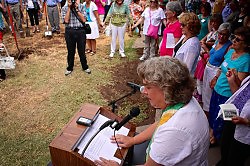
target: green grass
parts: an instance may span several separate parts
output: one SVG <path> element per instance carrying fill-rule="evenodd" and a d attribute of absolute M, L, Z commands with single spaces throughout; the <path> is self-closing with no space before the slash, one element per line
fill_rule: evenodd
<path fill-rule="evenodd" d="M 61 129 L 68 121 L 79 109 L 83 103 L 93 103 L 99 105 L 107 105 L 108 101 L 104 99 L 100 92 L 100 86 L 113 85 L 111 69 L 124 61 L 116 57 L 112 61 L 106 58 L 109 53 L 109 43 L 105 43 L 101 48 L 100 53 L 95 56 L 88 57 L 89 66 L 92 68 L 92 74 L 88 75 L 82 71 L 77 55 L 75 61 L 75 67 L 72 75 L 65 77 L 64 72 L 66 65 L 66 49 L 53 50 L 55 47 L 40 50 L 39 54 L 43 54 L 46 56 L 40 56 L 34 53 L 27 59 L 17 62 L 17 66 L 15 70 L 7 70 L 7 80 L 0 84 L 0 145 L 0 166 L 30 166 L 45 165 L 50 161 L 49 144 Z M 127 55 L 127 60 L 132 61 L 136 59 L 135 50 L 131 48 L 135 38 L 126 39 L 126 46 L 125 50 Z M 128 101 L 125 108 L 119 110 L 119 115 L 126 115 L 132 106 Z M 142 113 L 133 122 L 138 123 L 148 116 Z M 140 105 L 141 110 L 147 106 Z M 50 50 L 57 53 L 49 54 Z"/>

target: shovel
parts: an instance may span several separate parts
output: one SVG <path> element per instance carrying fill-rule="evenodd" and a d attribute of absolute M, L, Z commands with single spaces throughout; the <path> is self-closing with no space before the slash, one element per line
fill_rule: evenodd
<path fill-rule="evenodd" d="M 46 21 L 46 29 L 44 35 L 46 38 L 52 38 L 52 33 L 53 32 L 49 31 L 48 24 L 48 20 L 47 7 L 46 3 L 44 3 L 44 9 Z"/>
<path fill-rule="evenodd" d="M 26 33 L 26 37 L 31 37 L 30 30 L 28 26 L 28 13 L 26 9 L 26 27 L 25 31 Z"/>

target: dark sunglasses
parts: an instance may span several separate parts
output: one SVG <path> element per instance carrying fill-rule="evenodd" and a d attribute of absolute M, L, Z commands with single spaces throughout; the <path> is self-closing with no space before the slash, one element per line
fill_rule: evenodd
<path fill-rule="evenodd" d="M 245 41 L 243 40 L 238 37 L 234 35 L 232 35 L 231 39 L 232 37 L 232 41 L 240 42 L 241 41 Z"/>
<path fill-rule="evenodd" d="M 158 3 L 155 1 L 149 1 L 152 3 Z"/>

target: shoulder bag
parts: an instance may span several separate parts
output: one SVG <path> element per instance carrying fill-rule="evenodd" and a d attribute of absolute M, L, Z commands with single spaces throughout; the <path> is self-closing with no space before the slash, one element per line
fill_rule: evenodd
<path fill-rule="evenodd" d="M 71 9 L 72 12 L 75 16 L 82 24 L 86 34 L 91 34 L 91 28 L 89 24 L 84 24 L 86 23 L 82 21 L 77 14 L 77 12 L 73 9 Z"/>
<path fill-rule="evenodd" d="M 0 54 L 0 69 L 15 69 L 16 63 L 15 65 L 14 57 L 9 56 L 9 54 L 5 46 L 5 45 L 2 44 L 2 45 L 4 48 L 6 52 L 6 56 L 1 56 Z"/>
<path fill-rule="evenodd" d="M 159 38 L 158 37 L 158 34 L 159 26 L 155 26 L 152 24 L 151 23 L 151 12 L 149 9 L 150 19 L 150 24 L 147 32 L 147 36 L 149 36 L 155 39 Z"/>

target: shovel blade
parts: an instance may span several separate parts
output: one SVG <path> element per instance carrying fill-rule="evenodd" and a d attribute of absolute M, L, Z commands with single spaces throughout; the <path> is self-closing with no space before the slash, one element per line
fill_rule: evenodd
<path fill-rule="evenodd" d="M 26 37 L 31 37 L 30 30 L 29 28 L 26 28 Z"/>

